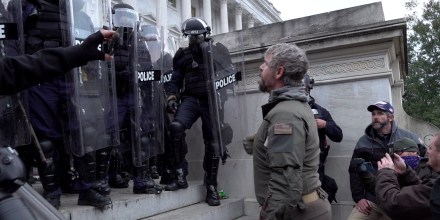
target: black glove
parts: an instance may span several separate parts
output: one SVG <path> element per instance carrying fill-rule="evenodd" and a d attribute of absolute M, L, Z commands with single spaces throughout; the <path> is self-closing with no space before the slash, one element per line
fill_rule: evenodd
<path fill-rule="evenodd" d="M 175 113 L 179 105 L 176 99 L 170 99 L 169 101 L 168 99 L 167 108 L 167 112 L 170 113 Z"/>
<path fill-rule="evenodd" d="M 89 61 L 96 60 L 104 60 L 105 58 L 105 53 L 109 53 L 109 55 L 111 51 L 105 51 L 106 49 L 105 48 L 113 47 L 111 42 L 119 38 L 118 34 L 117 33 L 113 34 L 112 39 L 108 44 L 109 46 L 105 47 L 104 50 L 105 52 L 98 50 L 98 46 L 103 43 L 104 39 L 103 35 L 99 30 L 86 38 L 80 46 L 82 49 L 84 53 L 85 58 Z"/>

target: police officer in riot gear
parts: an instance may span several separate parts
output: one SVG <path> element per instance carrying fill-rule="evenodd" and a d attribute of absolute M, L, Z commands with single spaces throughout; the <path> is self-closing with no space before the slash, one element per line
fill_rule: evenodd
<path fill-rule="evenodd" d="M 40 82 L 46 81 L 56 76 L 60 76 L 73 67 L 83 65 L 89 61 L 94 60 L 98 60 L 111 59 L 109 55 L 97 50 L 97 46 L 102 43 L 104 39 L 108 39 L 115 33 L 110 31 L 97 32 L 86 39 L 85 44 L 67 48 L 56 48 L 39 51 L 32 55 L 28 55 L 13 57 L 1 57 L 0 62 L 0 85 L 0 95 L 9 95 L 20 91 Z M 64 219 L 64 216 L 55 209 L 42 198 L 38 193 L 25 183 L 25 168 L 15 151 L 8 147 L 0 149 L 0 170 L 3 170 L 0 174 L 0 219 L 10 220 L 15 219 Z"/>
<path fill-rule="evenodd" d="M 72 132 L 71 128 L 77 126 L 68 116 L 68 109 L 73 104 L 68 100 L 71 98 L 72 82 L 66 80 L 65 75 L 50 81 L 42 83 L 29 89 L 30 111 L 31 121 L 38 138 L 46 159 L 46 163 L 40 162 L 38 166 L 39 173 L 44 190 L 43 196 L 56 208 L 60 207 L 61 182 L 72 178 L 66 175 L 70 169 L 70 156 L 67 152 L 63 136 L 67 133 Z M 25 52 L 30 54 L 42 49 L 68 46 L 71 39 L 69 35 L 68 13 L 63 2 L 50 0 L 28 0 L 33 6 L 33 12 L 25 20 Z M 80 157 L 75 157 L 74 161 L 79 173 L 78 190 L 79 190 L 78 205 L 88 205 L 102 208 L 112 203 L 109 195 L 110 189 L 105 180 L 109 157 L 108 149 L 103 149 L 95 152 L 90 152 Z M 75 9 L 81 9 L 85 1 L 79 0 L 73 1 Z M 76 147 L 73 142 L 80 140 L 73 138 L 67 138 L 73 140 L 69 144 L 70 149 Z M 92 26 L 89 18 L 89 30 L 92 31 Z"/>
<path fill-rule="evenodd" d="M 181 189 L 189 187 L 185 177 L 188 172 L 185 158 L 188 148 L 185 139 L 185 130 L 190 128 L 195 121 L 201 116 L 202 122 L 203 136 L 205 147 L 205 152 L 203 165 L 205 172 L 204 183 L 207 189 L 206 202 L 211 206 L 216 206 L 221 204 L 217 190 L 217 175 L 220 158 L 215 153 L 215 143 L 213 135 L 210 129 L 213 122 L 209 112 L 207 77 L 201 45 L 204 41 L 209 41 L 208 35 L 211 33 L 211 29 L 203 19 L 192 17 L 183 22 L 181 30 L 184 36 L 189 38 L 189 46 L 185 48 L 180 48 L 176 53 L 173 59 L 173 73 L 171 79 L 167 86 L 167 91 L 168 111 L 174 113 L 174 118 L 169 126 L 170 134 L 175 150 L 176 163 L 173 170 L 175 177 L 175 182 L 165 187 L 173 191 L 176 187 Z"/>
<path fill-rule="evenodd" d="M 341 142 L 343 137 L 343 133 L 341 128 L 336 124 L 331 115 L 325 108 L 321 106 L 316 103 L 314 98 L 309 94 L 313 88 L 314 84 L 314 79 L 307 74 L 306 74 L 303 79 L 309 98 L 308 102 L 314 114 L 317 123 L 319 140 L 320 152 L 320 159 L 318 171 L 321 183 L 322 183 L 322 187 L 328 194 L 330 203 L 334 200 L 336 201 L 335 196 L 337 188 L 336 182 L 330 177 L 325 174 L 325 164 L 330 148 L 330 146 L 327 141 L 327 137 L 331 140 L 335 142 Z"/>
<path fill-rule="evenodd" d="M 118 46 L 114 53 L 116 76 L 117 98 L 119 125 L 121 132 L 121 145 L 119 149 L 125 157 L 123 156 L 125 167 L 131 167 L 127 170 L 131 171 L 133 179 L 133 193 L 138 194 L 158 194 L 162 192 L 162 187 L 154 182 L 149 173 L 148 160 L 141 161 L 141 164 L 134 164 L 133 159 L 134 156 L 132 146 L 138 140 L 133 140 L 135 130 L 133 130 L 132 122 L 138 119 L 132 120 L 135 115 L 135 109 L 139 100 L 135 100 L 138 88 L 136 85 L 138 77 L 137 72 L 139 65 L 143 66 L 145 60 L 150 58 L 144 57 L 140 60 L 137 59 L 137 44 L 138 14 L 131 5 L 123 3 L 119 3 L 113 6 L 113 24 L 116 31 L 120 33 L 121 38 Z M 118 187 L 128 187 L 127 179 L 121 178 L 121 170 L 113 169 L 110 177 L 111 185 Z M 141 138 L 141 144 L 149 144 Z M 116 164 L 112 164 L 111 167 L 121 167 Z M 112 160 L 113 163 L 121 163 L 120 161 Z"/>
<path fill-rule="evenodd" d="M 63 141 L 62 125 L 59 120 L 67 121 L 66 114 L 62 107 L 68 97 L 66 88 L 67 84 L 63 75 L 50 81 L 42 83 L 29 89 L 28 91 L 30 120 L 34 130 L 38 138 L 39 144 L 46 158 L 46 162 L 37 161 L 39 173 L 44 190 L 43 196 L 57 209 L 60 205 L 60 199 L 61 191 L 60 184 L 61 180 L 67 180 L 72 178 L 64 176 L 70 168 L 70 160 L 65 148 Z M 29 0 L 25 2 L 26 8 L 24 21 L 25 45 L 25 53 L 32 54 L 42 49 L 48 48 L 63 47 L 67 46 L 67 42 L 62 39 L 62 36 L 67 34 L 66 14 L 62 14 L 58 1 L 35 0 L 33 1 Z M 66 166 L 64 169 L 60 166 Z"/>

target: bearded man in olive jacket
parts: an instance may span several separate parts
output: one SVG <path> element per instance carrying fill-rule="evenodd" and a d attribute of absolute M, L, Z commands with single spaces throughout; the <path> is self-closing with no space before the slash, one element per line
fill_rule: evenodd
<path fill-rule="evenodd" d="M 327 194 L 320 188 L 321 184 L 319 180 L 318 170 L 320 149 L 316 122 L 307 101 L 307 94 L 302 80 L 308 69 L 308 61 L 304 51 L 292 44 L 277 44 L 268 48 L 264 57 L 264 62 L 260 67 L 260 76 L 259 87 L 261 91 L 270 93 L 269 102 L 262 106 L 263 121 L 253 140 L 254 179 L 256 196 L 261 207 L 260 219 L 331 219 L 331 208 L 327 198 Z"/>

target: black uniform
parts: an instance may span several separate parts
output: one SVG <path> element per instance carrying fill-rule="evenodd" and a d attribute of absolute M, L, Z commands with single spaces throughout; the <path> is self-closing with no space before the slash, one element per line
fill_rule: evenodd
<path fill-rule="evenodd" d="M 315 114 L 315 118 L 319 118 L 327 122 L 325 128 L 318 129 L 319 142 L 320 150 L 321 148 L 320 155 L 319 166 L 318 171 L 322 187 L 326 191 L 328 195 L 328 200 L 331 202 L 337 200 L 335 198 L 338 187 L 334 179 L 325 174 L 325 163 L 331 146 L 327 142 L 327 137 L 331 140 L 335 142 L 342 142 L 343 134 L 341 129 L 332 118 L 330 113 L 326 109 L 315 103 L 314 97 L 309 96 L 309 105 L 311 108 L 316 110 Z"/>
<path fill-rule="evenodd" d="M 185 178 L 188 172 L 185 157 L 188 151 L 187 145 L 185 141 L 185 130 L 191 128 L 192 125 L 200 116 L 202 120 L 202 128 L 205 150 L 203 165 L 205 172 L 205 184 L 208 191 L 206 200 L 210 201 L 208 197 L 215 196 L 216 192 L 218 167 L 220 158 L 216 156 L 215 149 L 215 143 L 212 131 L 213 129 L 213 124 L 209 109 L 209 105 L 206 72 L 201 50 L 193 50 L 189 48 L 180 48 L 176 53 L 173 60 L 173 73 L 170 81 L 167 86 L 167 93 L 168 97 L 175 97 L 180 101 L 180 105 L 175 114 L 173 121 L 170 126 L 170 134 L 175 148 L 178 149 L 178 153 L 175 166 L 176 174 L 179 188 L 186 188 L 187 184 Z M 214 198 L 216 206 L 218 203 L 218 198 Z"/>

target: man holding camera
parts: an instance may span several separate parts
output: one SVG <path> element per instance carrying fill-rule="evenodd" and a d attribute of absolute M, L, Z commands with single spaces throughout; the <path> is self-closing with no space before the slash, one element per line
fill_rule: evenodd
<path fill-rule="evenodd" d="M 421 156 L 425 155 L 426 149 L 417 135 L 409 131 L 398 128 L 394 120 L 394 107 L 388 102 L 380 101 L 368 106 L 367 110 L 372 113 L 372 123 L 365 128 L 365 133 L 358 141 L 353 152 L 352 160 L 357 160 L 361 158 L 366 162 L 370 162 L 375 170 L 377 170 L 377 162 L 381 160 L 384 156 L 392 150 L 392 144 L 398 139 L 406 137 L 411 139 L 417 143 Z M 349 169 L 352 197 L 356 204 L 348 219 L 391 219 L 376 205 L 377 201 L 374 191 L 368 190 L 361 180 L 357 172 L 356 166 L 350 165 Z M 350 163 L 354 165 L 358 163 Z"/>

